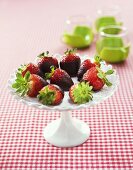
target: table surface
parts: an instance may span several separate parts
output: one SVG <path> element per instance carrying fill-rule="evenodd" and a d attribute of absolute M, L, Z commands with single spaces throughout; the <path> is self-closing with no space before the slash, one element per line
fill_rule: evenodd
<path fill-rule="evenodd" d="M 32 108 L 20 103 L 11 96 L 7 88 L 7 82 L 13 70 L 23 63 L 27 63 L 34 60 L 34 59 L 40 52 L 48 50 L 52 53 L 62 53 L 66 50 L 67 46 L 61 42 L 61 34 L 64 29 L 64 21 L 68 16 L 80 14 L 89 15 L 93 22 L 96 16 L 96 10 L 102 6 L 107 6 L 115 4 L 115 0 L 109 1 L 100 0 L 102 1 L 73 0 L 71 1 L 66 0 L 60 1 L 53 0 L 39 1 L 35 0 L 23 1 L 19 1 L 1 0 L 0 3 L 0 82 L 1 91 L 0 98 L 0 169 L 4 170 L 31 169 L 86 169 L 133 169 L 133 90 L 133 61 L 132 51 L 125 63 L 114 65 L 120 77 L 120 84 L 116 93 L 110 98 L 103 103 L 91 108 L 73 111 L 73 116 L 83 120 L 90 126 L 91 130 L 90 138 L 82 146 L 71 148 L 59 148 L 52 146 L 45 141 L 42 134 L 42 129 L 50 122 L 58 118 L 60 113 L 56 112 L 50 113 L 45 111 Z M 121 16 L 125 25 L 129 30 L 129 37 L 132 46 L 133 41 L 132 6 L 133 4 L 131 0 L 125 1 L 123 0 L 116 3 L 122 8 Z M 92 57 L 95 53 L 95 43 L 90 48 L 79 52 L 81 54 L 87 54 Z"/>

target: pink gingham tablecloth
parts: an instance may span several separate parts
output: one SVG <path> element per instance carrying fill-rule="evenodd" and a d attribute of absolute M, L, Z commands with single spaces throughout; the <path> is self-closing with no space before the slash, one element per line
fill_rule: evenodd
<path fill-rule="evenodd" d="M 108 6 L 116 3 L 115 0 L 105 2 L 104 0 L 98 1 L 94 0 L 90 1 L 85 0 L 81 1 L 77 0 L 68 1 L 45 0 L 47 1 L 34 1 L 1 0 L 0 3 L 0 170 L 25 170 L 34 169 L 38 170 L 43 169 L 58 169 L 62 170 L 71 169 L 124 169 L 133 170 L 133 85 L 133 61 L 132 51 L 126 62 L 114 66 L 120 77 L 120 84 L 116 93 L 110 98 L 103 103 L 95 107 L 82 110 L 73 111 L 73 116 L 83 120 L 90 126 L 91 130 L 90 138 L 82 146 L 71 148 L 59 148 L 52 146 L 45 141 L 42 134 L 42 129 L 50 122 L 58 118 L 60 113 L 56 112 L 52 113 L 32 108 L 20 103 L 12 97 L 7 88 L 7 82 L 13 70 L 23 63 L 26 63 L 33 60 L 42 51 L 48 50 L 52 53 L 62 53 L 67 47 L 59 40 L 64 29 L 64 21 L 67 16 L 79 14 L 89 15 L 92 20 L 94 20 L 96 11 L 101 6 Z M 133 4 L 131 0 L 123 1 L 117 1 L 117 4 L 121 7 L 122 11 L 121 15 L 124 21 L 125 26 L 129 27 L 129 36 L 132 46 L 133 38 L 132 11 L 132 6 Z M 79 51 L 80 54 L 87 54 L 91 56 L 95 53 L 95 47 L 93 44 L 90 48 L 83 51 Z"/>

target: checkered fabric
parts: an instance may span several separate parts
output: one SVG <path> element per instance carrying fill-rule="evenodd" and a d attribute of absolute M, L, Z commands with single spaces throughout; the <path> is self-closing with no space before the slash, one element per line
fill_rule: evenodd
<path fill-rule="evenodd" d="M 69 13 L 73 15 L 80 12 L 84 14 L 84 10 L 96 10 L 95 5 L 97 6 L 98 1 L 94 0 L 95 3 L 89 9 L 89 4 L 86 0 L 82 6 L 80 1 L 74 0 L 71 5 L 77 3 L 77 8 L 69 8 L 70 4 L 66 1 L 42 1 L 38 4 L 37 1 L 10 1 L 9 0 L 0 2 L 0 55 L 0 137 L 0 170 L 42 170 L 54 170 L 58 169 L 62 170 L 73 169 L 80 169 L 84 170 L 89 169 L 132 170 L 133 168 L 133 85 L 133 66 L 132 62 L 133 58 L 131 53 L 127 60 L 123 63 L 114 65 L 120 77 L 120 84 L 117 90 L 113 96 L 104 102 L 94 107 L 81 110 L 77 110 L 73 111 L 73 116 L 85 121 L 91 128 L 91 134 L 87 142 L 80 146 L 71 148 L 57 148 L 47 143 L 43 137 L 42 132 L 43 128 L 50 122 L 58 118 L 60 113 L 55 111 L 56 112 L 51 113 L 44 110 L 40 110 L 26 106 L 14 99 L 7 88 L 7 82 L 14 69 L 22 63 L 34 60 L 34 57 L 44 49 L 49 50 L 54 53 L 61 53 L 67 48 L 59 40 L 64 27 L 64 19 Z M 94 54 L 95 45 L 92 45 L 90 49 L 79 51 L 80 54 L 88 53 L 90 56 Z M 127 10 L 130 14 L 132 10 L 130 3 L 126 5 L 130 8 Z M 121 1 L 121 6 L 122 4 L 124 9 L 124 1 Z M 102 3 L 105 1 L 100 1 L 99 4 Z"/>

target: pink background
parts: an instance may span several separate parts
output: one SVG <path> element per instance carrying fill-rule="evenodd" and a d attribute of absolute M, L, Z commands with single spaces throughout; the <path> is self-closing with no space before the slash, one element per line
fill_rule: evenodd
<path fill-rule="evenodd" d="M 68 16 L 80 14 L 89 15 L 93 23 L 96 16 L 96 10 L 104 6 L 106 7 L 114 5 L 119 5 L 121 9 L 121 16 L 124 22 L 124 25 L 129 28 L 130 41 L 132 41 L 133 29 L 132 18 L 133 20 L 133 8 L 132 10 L 133 1 L 131 0 L 97 0 L 61 0 L 63 1 L 51 0 L 38 1 L 32 0 L 1 0 L 0 3 L 0 58 L 2 58 L 2 62 L 0 64 L 6 63 L 10 67 L 14 68 L 21 63 L 27 62 L 27 58 L 29 60 L 34 59 L 36 55 L 42 51 L 48 50 L 52 53 L 62 52 L 67 48 L 60 40 L 61 35 L 64 29 L 64 24 L 65 20 Z M 91 54 L 94 53 L 91 49 L 87 50 L 83 52 Z M 10 64 L 9 60 L 13 60 L 15 63 Z"/>
<path fill-rule="evenodd" d="M 52 53 L 62 53 L 66 50 L 67 46 L 61 42 L 60 38 L 64 28 L 65 19 L 69 16 L 78 14 L 89 15 L 92 21 L 94 21 L 96 14 L 96 10 L 104 6 L 119 5 L 122 11 L 121 14 L 125 26 L 128 28 L 130 41 L 132 46 L 133 40 L 133 0 L 73 0 L 46 0 L 42 1 L 28 0 L 0 0 L 0 169 L 39 169 L 82 169 L 94 169 L 120 168 L 133 170 L 133 140 L 132 136 L 133 132 L 133 90 L 133 73 L 132 50 L 126 63 L 114 65 L 120 77 L 120 85 L 117 92 L 110 99 L 95 107 L 79 111 L 74 111 L 73 115 L 83 120 L 89 124 L 91 128 L 91 135 L 88 141 L 82 145 L 82 146 L 70 149 L 60 149 L 47 144 L 42 135 L 42 128 L 46 126 L 51 121 L 58 118 L 60 113 L 49 113 L 41 110 L 41 111 L 26 106 L 20 103 L 12 97 L 7 89 L 7 82 L 12 72 L 21 64 L 29 61 L 33 61 L 40 52 L 48 50 Z M 95 48 L 94 44 L 90 48 L 79 52 L 82 54 L 89 54 L 91 57 L 95 52 Z"/>

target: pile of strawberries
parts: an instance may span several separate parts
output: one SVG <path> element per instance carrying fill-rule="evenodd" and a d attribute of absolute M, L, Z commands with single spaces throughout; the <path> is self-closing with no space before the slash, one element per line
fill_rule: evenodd
<path fill-rule="evenodd" d="M 63 56 L 59 63 L 55 57 L 49 55 L 49 52 L 43 53 L 38 56 L 37 64 L 30 63 L 26 65 L 22 65 L 18 70 L 16 74 L 16 78 L 14 83 L 12 85 L 13 88 L 15 88 L 17 93 L 21 96 L 37 97 L 40 102 L 45 105 L 57 105 L 61 103 L 64 97 L 64 91 L 69 91 L 69 95 L 72 102 L 75 103 L 80 104 L 88 102 L 92 100 L 93 94 L 92 92 L 100 90 L 105 85 L 110 86 L 112 85 L 108 80 L 106 76 L 111 74 L 115 71 L 111 70 L 106 71 L 108 72 L 103 72 L 100 68 L 101 57 L 95 55 L 95 60 L 93 63 L 88 59 L 84 60 L 81 64 L 81 58 L 75 53 L 75 49 L 71 49 L 66 51 Z M 74 84 L 72 77 L 77 77 L 79 83 Z"/>

